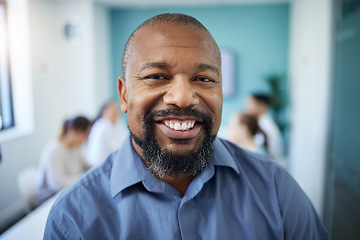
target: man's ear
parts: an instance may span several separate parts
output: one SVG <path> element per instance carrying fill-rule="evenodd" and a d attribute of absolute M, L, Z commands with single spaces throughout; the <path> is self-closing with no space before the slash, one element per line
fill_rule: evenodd
<path fill-rule="evenodd" d="M 124 77 L 119 77 L 118 80 L 118 93 L 120 101 L 121 110 L 123 113 L 127 113 L 127 94 L 126 85 Z"/>

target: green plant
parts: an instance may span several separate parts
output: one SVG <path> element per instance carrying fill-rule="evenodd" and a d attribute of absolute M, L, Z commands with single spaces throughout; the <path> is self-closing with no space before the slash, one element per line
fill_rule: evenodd
<path fill-rule="evenodd" d="M 280 74 L 268 74 L 270 75 L 266 76 L 266 80 L 270 87 L 271 93 L 270 91 L 271 105 L 273 116 L 275 122 L 278 126 L 281 132 L 284 133 L 285 130 L 287 125 L 286 120 L 284 116 L 285 115 L 286 103 L 287 103 L 286 99 L 286 95 L 284 90 L 285 86 L 285 77 Z"/>

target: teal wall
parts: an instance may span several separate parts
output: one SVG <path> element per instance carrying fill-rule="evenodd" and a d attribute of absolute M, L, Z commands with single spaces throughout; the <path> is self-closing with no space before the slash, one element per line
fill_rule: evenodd
<path fill-rule="evenodd" d="M 269 87 L 265 80 L 265 76 L 274 73 L 286 75 L 288 63 L 289 4 L 274 4 L 272 5 L 255 5 L 233 6 L 201 7 L 183 8 L 185 7 L 159 8 L 129 9 L 113 9 L 110 11 L 112 40 L 112 47 L 113 79 L 117 79 L 121 74 L 121 58 L 124 46 L 128 38 L 134 29 L 146 19 L 157 14 L 167 12 L 177 12 L 191 15 L 198 19 L 209 30 L 220 47 L 234 52 L 236 59 L 236 91 L 234 95 L 228 98 L 224 98 L 223 115 L 223 127 L 227 124 L 229 116 L 235 111 L 242 111 L 245 98 L 250 92 L 259 90 L 264 91 L 269 91 Z M 113 95 L 118 96 L 115 87 Z"/>

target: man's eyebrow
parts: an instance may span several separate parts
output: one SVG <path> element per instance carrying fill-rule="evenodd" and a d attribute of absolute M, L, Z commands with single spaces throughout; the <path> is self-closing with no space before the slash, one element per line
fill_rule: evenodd
<path fill-rule="evenodd" d="M 165 62 L 147 62 L 141 67 L 140 71 L 141 71 L 148 68 L 154 68 L 165 69 L 169 67 L 169 64 Z M 196 69 L 201 70 L 209 70 L 216 73 L 219 77 L 220 75 L 220 70 L 216 67 L 212 65 L 208 64 L 198 64 L 196 67 Z"/>
<path fill-rule="evenodd" d="M 140 71 L 141 71 L 148 68 L 155 68 L 164 69 L 170 66 L 169 65 L 169 64 L 165 62 L 147 62 L 141 67 Z"/>
<path fill-rule="evenodd" d="M 219 77 L 220 75 L 220 70 L 216 67 L 212 65 L 206 64 L 198 64 L 197 67 L 198 70 L 209 70 L 216 73 Z"/>

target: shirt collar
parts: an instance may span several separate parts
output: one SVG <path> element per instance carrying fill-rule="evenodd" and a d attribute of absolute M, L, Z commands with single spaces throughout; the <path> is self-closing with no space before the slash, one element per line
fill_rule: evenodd
<path fill-rule="evenodd" d="M 113 159 L 113 167 L 111 171 L 110 179 L 111 189 L 111 193 L 113 197 L 126 188 L 136 184 L 136 183 L 141 182 L 141 177 L 137 169 L 136 161 L 134 161 L 136 157 L 140 159 L 140 158 L 133 148 L 131 142 L 130 136 L 128 136 L 123 142 L 122 146 L 117 152 L 112 155 Z"/>
<path fill-rule="evenodd" d="M 227 148 L 224 143 L 224 140 L 220 139 L 221 138 L 216 138 L 213 143 L 214 151 L 213 157 L 215 166 L 220 166 L 229 167 L 233 169 L 238 175 L 240 172 L 239 168 L 235 161 L 234 157 Z"/>
<path fill-rule="evenodd" d="M 139 156 L 135 151 L 132 146 L 130 135 L 124 141 L 122 146 L 117 152 L 112 155 L 114 162 L 110 177 L 111 191 L 112 196 L 114 197 L 120 192 L 125 189 L 142 181 L 144 181 L 145 185 L 151 184 L 153 186 L 160 182 L 159 189 L 163 189 L 166 185 L 155 177 L 153 174 L 148 171 Z M 231 167 L 238 175 L 240 173 L 239 168 L 235 162 L 234 158 L 226 147 L 221 139 L 217 138 L 213 141 L 214 153 L 212 158 L 215 166 Z"/>

